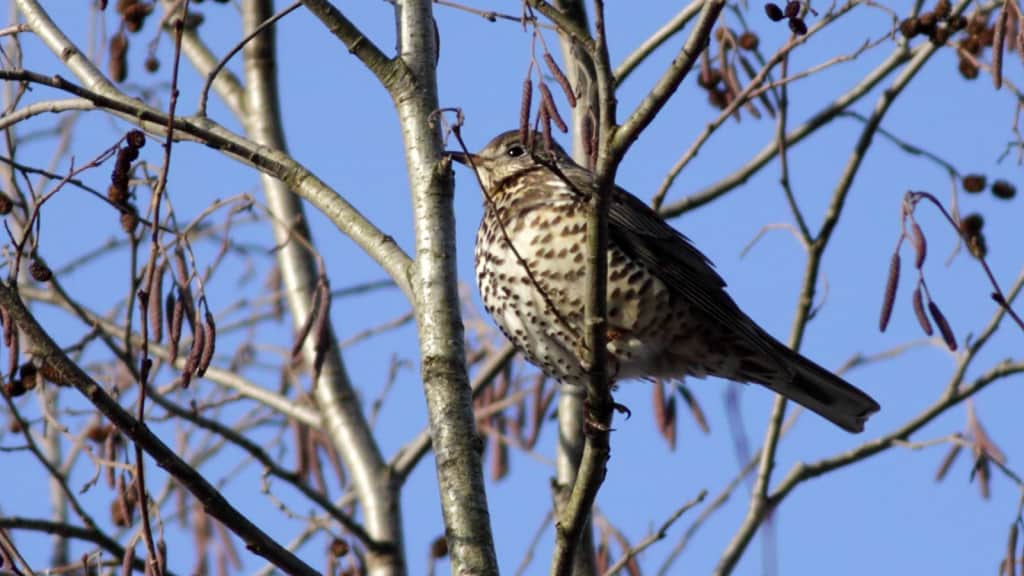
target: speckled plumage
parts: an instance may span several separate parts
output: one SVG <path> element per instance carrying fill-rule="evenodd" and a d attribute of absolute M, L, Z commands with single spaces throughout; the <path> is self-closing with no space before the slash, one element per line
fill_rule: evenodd
<path fill-rule="evenodd" d="M 861 432 L 865 419 L 880 408 L 871 397 L 776 341 L 741 311 L 724 290 L 725 284 L 706 257 L 641 201 L 620 188 L 615 188 L 610 199 L 608 265 L 608 346 L 617 379 L 714 375 L 740 382 L 757 382 L 794 400 L 851 432 Z M 582 384 L 587 376 L 582 361 L 585 278 L 586 204 L 596 189 L 593 173 L 577 165 L 557 146 L 549 151 L 539 142 L 531 152 L 521 142 L 517 130 L 498 135 L 478 155 L 451 154 L 454 160 L 474 166 L 488 197 L 476 241 L 475 257 L 477 280 L 485 307 L 500 328 L 525 356 L 550 376 L 566 383 Z"/>

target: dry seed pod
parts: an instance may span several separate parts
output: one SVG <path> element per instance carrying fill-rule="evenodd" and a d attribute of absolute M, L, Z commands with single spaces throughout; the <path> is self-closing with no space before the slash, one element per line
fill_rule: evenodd
<path fill-rule="evenodd" d="M 137 3 L 138 5 L 139 0 L 118 0 L 115 10 L 119 15 L 123 16 L 127 11 L 132 9 Z"/>
<path fill-rule="evenodd" d="M 912 17 L 906 19 L 901 22 L 899 28 L 901 33 L 905 38 L 910 39 L 918 35 L 921 31 L 920 23 L 917 18 Z"/>
<path fill-rule="evenodd" d="M 1007 546 L 1007 551 L 1005 560 L 1005 564 L 1008 568 L 1007 572 L 1008 576 L 1015 576 L 1017 572 L 1016 550 L 1018 537 L 1018 524 L 1016 520 L 1011 523 Z"/>
<path fill-rule="evenodd" d="M 952 351 L 956 351 L 958 346 L 955 336 L 947 320 L 938 307 L 933 301 L 928 301 L 928 307 L 929 311 L 937 326 L 948 348 Z"/>
<path fill-rule="evenodd" d="M 790 0 L 786 5 L 784 11 L 784 15 L 788 18 L 792 19 L 798 17 L 800 10 L 800 2 L 795 0 Z"/>
<path fill-rule="evenodd" d="M 558 111 L 551 93 L 545 82 L 541 82 L 539 85 L 541 95 L 542 107 L 547 107 L 548 115 L 560 132 L 567 133 L 568 129 L 567 125 L 561 117 Z"/>
<path fill-rule="evenodd" d="M 112 428 L 95 421 L 94 423 L 89 425 L 83 433 L 84 437 L 88 439 L 88 440 L 97 444 L 101 444 L 104 443 Z"/>
<path fill-rule="evenodd" d="M 979 72 L 977 65 L 965 58 L 960 58 L 958 65 L 958 70 L 963 78 L 970 80 L 974 80 L 978 78 Z"/>
<path fill-rule="evenodd" d="M 138 150 L 145 146 L 146 139 L 145 135 L 141 130 L 133 129 L 126 134 L 126 142 L 129 147 Z"/>
<path fill-rule="evenodd" d="M 937 18 L 945 20 L 950 14 L 951 10 L 951 5 L 949 0 L 938 0 L 933 8 L 933 12 Z"/>
<path fill-rule="evenodd" d="M 951 34 L 950 28 L 946 26 L 936 26 L 929 35 L 929 39 L 934 46 L 944 46 L 948 40 Z"/>
<path fill-rule="evenodd" d="M 204 335 L 204 346 L 202 350 L 198 366 L 197 373 L 198 377 L 203 377 L 212 360 L 215 349 L 216 329 L 213 316 L 207 311 L 205 314 L 205 321 L 202 328 Z"/>
<path fill-rule="evenodd" d="M 808 30 L 807 26 L 805 22 L 802 18 L 790 18 L 788 22 L 790 30 L 797 36 L 801 36 L 807 34 Z"/>
<path fill-rule="evenodd" d="M 8 360 L 7 373 L 12 379 L 14 376 L 19 363 L 20 351 L 20 338 L 18 330 L 12 330 L 11 342 L 8 346 Z"/>
<path fill-rule="evenodd" d="M 983 234 L 979 233 L 968 238 L 968 249 L 971 255 L 979 259 L 983 259 L 987 254 L 987 246 L 985 238 Z"/>
<path fill-rule="evenodd" d="M 967 216 L 962 218 L 960 224 L 960 228 L 963 233 L 968 236 L 972 236 L 980 233 L 984 224 L 984 219 L 979 213 L 972 213 Z"/>
<path fill-rule="evenodd" d="M 991 185 L 991 190 L 994 196 L 1001 199 L 1012 199 L 1016 194 L 1016 186 L 1005 180 L 997 180 Z"/>
<path fill-rule="evenodd" d="M 307 317 L 296 335 L 291 351 L 292 363 L 299 363 L 301 360 L 301 355 L 302 349 L 316 319 L 318 307 L 322 306 L 321 300 L 322 296 L 320 290 L 315 290 L 313 295 L 312 306 Z"/>
<path fill-rule="evenodd" d="M 910 240 L 916 254 L 915 267 L 920 270 L 922 267 L 927 254 L 927 245 L 925 237 L 920 227 L 916 222 L 911 222 L 911 233 Z"/>
<path fill-rule="evenodd" d="M 163 316 L 164 306 L 162 289 L 163 283 L 162 283 L 165 267 L 162 263 L 157 266 L 152 279 L 148 293 L 148 300 L 147 305 L 150 325 L 149 330 L 152 340 L 156 343 L 161 343 L 163 336 Z"/>
<path fill-rule="evenodd" d="M 331 543 L 329 548 L 330 554 L 336 558 L 344 557 L 350 551 L 350 546 L 346 540 L 339 538 L 334 538 Z"/>
<path fill-rule="evenodd" d="M 711 67 L 703 68 L 698 76 L 698 84 L 703 88 L 710 90 L 716 87 L 722 80 L 722 74 L 717 68 Z"/>
<path fill-rule="evenodd" d="M 28 390 L 36 388 L 39 382 L 39 373 L 37 367 L 31 362 L 27 362 L 22 364 L 19 370 L 20 379 L 24 387 Z"/>
<path fill-rule="evenodd" d="M 31 264 L 29 268 L 29 272 L 33 279 L 39 282 L 47 282 L 52 279 L 52 272 L 46 264 L 37 258 Z"/>
<path fill-rule="evenodd" d="M 759 45 L 759 37 L 754 33 L 750 31 L 747 31 L 740 35 L 737 41 L 738 45 L 743 49 L 749 51 L 753 51 L 757 49 Z"/>
<path fill-rule="evenodd" d="M 765 4 L 764 8 L 766 14 L 769 19 L 776 22 L 782 20 L 785 16 L 783 11 L 776 3 L 770 2 Z"/>
<path fill-rule="evenodd" d="M 314 325 L 315 342 L 314 343 L 314 361 L 313 366 L 314 382 L 318 381 L 330 339 L 330 310 L 331 300 L 329 288 L 322 278 L 318 283 L 317 289 L 320 293 L 321 304 L 318 309 Z"/>
<path fill-rule="evenodd" d="M 519 129 L 520 133 L 520 140 L 525 146 L 530 147 L 530 114 L 532 103 L 532 81 L 528 76 L 523 83 L 521 98 L 520 117 Z"/>
<path fill-rule="evenodd" d="M 890 264 L 883 300 L 879 323 L 879 330 L 884 333 L 890 320 L 899 280 L 901 259 L 898 252 L 893 254 Z"/>
<path fill-rule="evenodd" d="M 436 559 L 445 558 L 448 554 L 448 547 L 446 538 L 444 536 L 440 536 L 432 542 L 430 549 L 430 554 L 431 558 Z"/>
<path fill-rule="evenodd" d="M 1006 32 L 1009 15 L 1008 7 L 1004 3 L 1004 6 L 996 20 L 996 24 L 993 31 L 993 36 L 991 62 L 991 71 L 993 80 L 993 84 L 996 90 L 1000 90 L 1002 83 L 1002 59 L 1006 36 Z"/>
<path fill-rule="evenodd" d="M 136 210 L 134 206 L 128 205 L 123 207 L 120 218 L 120 223 L 123 230 L 130 235 L 133 234 L 138 224 L 139 218 Z"/>
<path fill-rule="evenodd" d="M 0 194 L 0 215 L 7 215 L 12 211 L 13 207 L 13 203 L 9 197 L 4 194 Z"/>
<path fill-rule="evenodd" d="M 169 362 L 173 365 L 177 358 L 182 328 L 184 311 L 184 307 L 181 301 L 175 297 L 173 289 L 167 296 L 165 308 L 165 313 L 169 319 L 168 330 L 168 350 Z"/>
<path fill-rule="evenodd" d="M 551 150 L 553 147 L 553 142 L 551 130 L 551 119 L 548 107 L 542 104 L 539 111 L 539 119 L 542 129 L 543 142 L 546 150 Z"/>
<path fill-rule="evenodd" d="M 670 396 L 666 404 L 665 411 L 665 422 L 661 430 L 661 434 L 666 441 L 670 450 L 674 451 L 677 443 L 677 414 L 675 396 Z"/>
<path fill-rule="evenodd" d="M 127 38 L 123 33 L 118 33 L 111 37 L 109 44 L 109 55 L 108 72 L 112 80 L 118 83 L 122 82 L 126 79 L 127 69 L 127 53 L 128 43 Z"/>
<path fill-rule="evenodd" d="M 931 36 L 936 29 L 937 19 L 933 12 L 927 12 L 919 15 L 919 24 L 921 33 Z"/>
<path fill-rule="evenodd" d="M 8 397 L 13 398 L 18 397 L 26 393 L 28 389 L 20 379 L 13 379 L 4 385 L 4 392 Z"/>
<path fill-rule="evenodd" d="M 951 466 L 962 449 L 962 444 L 953 444 L 941 463 L 936 473 L 935 480 L 940 481 L 944 478 Z"/>
<path fill-rule="evenodd" d="M 204 346 L 205 331 L 199 326 L 193 333 L 193 340 L 190 349 L 189 355 L 184 366 L 183 371 L 188 374 L 193 374 L 197 371 Z M 198 326 L 198 319 L 195 324 Z"/>
<path fill-rule="evenodd" d="M 986 176 L 979 174 L 967 174 L 962 179 L 962 186 L 965 192 L 972 193 L 979 193 L 986 187 Z"/>
<path fill-rule="evenodd" d="M 933 333 L 933 328 L 924 309 L 922 293 L 920 286 L 917 286 L 913 294 L 912 300 L 914 312 L 919 324 L 926 335 L 931 336 Z"/>
<path fill-rule="evenodd" d="M 124 205 L 128 200 L 127 182 L 123 182 L 121 183 L 112 183 L 108 189 L 107 196 L 110 201 L 116 205 Z"/>
<path fill-rule="evenodd" d="M 571 108 L 575 108 L 577 104 L 577 100 L 571 85 L 568 79 L 554 60 L 550 53 L 545 52 L 543 57 L 546 65 L 550 72 L 562 89 Z"/>
<path fill-rule="evenodd" d="M 695 397 L 685 385 L 677 385 L 676 389 L 687 405 L 696 423 L 704 434 L 710 434 L 710 429 L 706 416 Z"/>
<path fill-rule="evenodd" d="M 979 36 L 969 36 L 960 42 L 960 49 L 972 55 L 977 56 L 981 54 L 982 48 L 981 42 Z"/>

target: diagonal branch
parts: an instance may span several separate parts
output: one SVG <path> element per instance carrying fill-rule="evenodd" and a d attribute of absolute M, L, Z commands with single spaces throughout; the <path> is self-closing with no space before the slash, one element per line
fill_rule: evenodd
<path fill-rule="evenodd" d="M 229 503 L 212 484 L 185 462 L 144 425 L 126 411 L 95 381 L 64 353 L 26 308 L 14 287 L 4 283 L 0 285 L 0 304 L 9 314 L 11 319 L 23 333 L 38 360 L 53 369 L 53 375 L 63 384 L 75 387 L 125 435 L 140 446 L 162 468 L 182 484 L 203 506 L 205 512 L 218 520 L 244 541 L 250 550 L 270 561 L 287 573 L 315 576 L 318 572 L 279 544 L 254 524 L 240 511 Z"/>

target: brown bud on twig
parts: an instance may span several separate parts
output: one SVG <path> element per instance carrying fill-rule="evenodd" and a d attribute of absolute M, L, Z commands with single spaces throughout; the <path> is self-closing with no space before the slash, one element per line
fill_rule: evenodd
<path fill-rule="evenodd" d="M 956 351 L 958 346 L 955 336 L 947 320 L 938 307 L 933 301 L 929 300 L 928 304 L 928 308 L 946 344 L 950 351 Z"/>
<path fill-rule="evenodd" d="M 560 132 L 567 133 L 568 129 L 567 125 L 561 117 L 555 105 L 553 97 L 545 82 L 541 82 L 539 85 L 541 95 L 542 107 L 547 109 L 548 115 Z"/>
<path fill-rule="evenodd" d="M 576 96 L 568 79 L 554 60 L 550 53 L 545 52 L 543 56 L 545 63 L 552 75 L 563 91 L 571 108 L 575 108 L 577 104 Z"/>
<path fill-rule="evenodd" d="M 7 195 L 0 193 L 0 215 L 7 215 L 12 211 L 13 207 L 13 203 Z"/>
<path fill-rule="evenodd" d="M 767 2 L 764 7 L 767 17 L 771 20 L 776 22 L 782 20 L 785 16 L 783 11 L 778 5 L 773 2 Z"/>
<path fill-rule="evenodd" d="M 912 299 L 913 307 L 916 317 L 922 329 L 926 335 L 931 336 L 933 333 L 933 329 L 924 308 L 921 288 L 920 285 L 915 288 Z"/>
<path fill-rule="evenodd" d="M 523 145 L 529 148 L 531 144 L 530 139 L 530 114 L 532 103 L 532 80 L 528 77 L 524 80 L 522 91 L 521 100 L 519 129 L 520 133 L 520 140 Z"/>
<path fill-rule="evenodd" d="M 898 251 L 891 258 L 888 276 L 884 294 L 879 323 L 879 330 L 884 333 L 890 320 L 899 280 L 901 260 Z"/>
<path fill-rule="evenodd" d="M 787 18 L 794 18 L 798 17 L 800 10 L 800 2 L 795 0 L 791 0 L 787 2 L 785 8 L 784 13 Z"/>

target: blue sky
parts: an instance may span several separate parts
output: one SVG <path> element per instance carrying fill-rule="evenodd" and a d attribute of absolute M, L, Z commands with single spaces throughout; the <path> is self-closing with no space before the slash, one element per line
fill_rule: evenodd
<path fill-rule="evenodd" d="M 895 449 L 797 488 L 776 515 L 778 573 L 906 573 L 962 574 L 995 571 L 1020 497 L 1014 486 L 995 473 L 991 500 L 983 501 L 969 479 L 969 460 L 963 454 L 943 483 L 932 479 L 947 446 L 919 450 Z M 290 152 L 412 254 L 411 212 L 401 141 L 391 101 L 367 71 L 301 8 L 278 25 L 283 114 Z M 889 331 L 878 334 L 878 312 L 890 256 L 899 234 L 901 200 L 906 189 L 929 190 L 948 204 L 951 184 L 944 170 L 877 137 L 853 188 L 821 270 L 828 283 L 825 304 L 806 330 L 803 352 L 826 367 L 835 368 L 855 354 L 874 354 L 923 337 L 910 309 L 911 257 L 905 246 L 903 280 Z M 670 452 L 652 425 L 648 384 L 624 382 L 615 397 L 634 411 L 631 420 L 616 420 L 611 462 L 597 506 L 635 543 L 703 488 L 713 497 L 739 468 L 725 414 L 726 382 L 692 380 L 688 383 L 707 413 L 712 433 L 705 437 L 685 412 L 680 418 L 678 447 Z M 737 302 L 772 334 L 786 340 L 797 302 L 804 260 L 799 246 L 787 232 L 771 231 L 743 258 L 740 253 L 763 225 L 791 222 L 774 163 L 720 200 L 672 221 L 716 263 Z M 956 73 L 956 58 L 948 47 L 935 57 L 900 97 L 883 122 L 883 128 L 953 163 L 958 169 L 1022 183 L 1013 157 L 997 161 L 1012 133 L 1013 98 L 1005 91 L 995 93 L 987 76 L 967 83 Z M 463 132 L 472 150 L 517 123 L 521 82 L 529 63 L 530 36 L 516 23 L 490 23 L 468 13 L 436 6 L 442 51 L 438 71 L 441 106 L 460 106 L 467 117 Z M 837 454 L 896 428 L 940 396 L 956 360 L 935 341 L 886 362 L 857 369 L 847 378 L 874 396 L 883 407 L 860 436 L 850 436 L 811 414 L 804 414 L 782 443 L 776 468 L 779 479 L 795 464 Z M 377 423 L 382 450 L 388 456 L 421 430 L 427 420 L 418 371 L 415 329 L 411 325 L 345 350 L 349 372 L 368 402 L 379 394 L 393 354 L 414 363 L 400 374 Z M 646 201 L 703 126 L 717 115 L 691 77 L 634 147 L 619 169 L 618 183 Z M 925 270 L 930 288 L 960 339 L 983 328 L 995 310 L 982 269 L 962 252 L 946 264 L 956 238 L 935 211 L 923 206 L 918 215 L 931 247 Z M 550 467 L 513 451 L 512 479 L 487 485 L 502 572 L 513 573 L 548 508 Z M 791 150 L 791 177 L 798 202 L 815 230 L 862 126 L 853 119 L 841 118 Z M 200 145 L 177 145 L 168 189 L 185 220 L 213 200 L 244 192 L 259 196 L 258 174 Z M 44 215 L 43 252 L 54 268 L 118 232 L 115 217 L 96 200 L 71 191 L 58 196 Z M 675 183 L 669 203 L 721 179 L 773 139 L 774 123 L 744 114 L 741 122 L 728 121 Z M 990 266 L 1005 289 L 1020 271 L 1020 198 L 1008 202 L 960 192 L 961 211 L 985 214 Z M 412 476 L 403 496 L 410 574 L 423 573 L 429 542 L 442 532 L 432 460 L 426 459 Z M 790 70 L 803 70 L 885 35 L 892 22 L 883 11 L 862 6 L 793 53 Z M 790 85 L 791 127 L 848 89 L 895 48 L 890 39 L 856 59 Z M 1023 457 L 1017 415 L 1023 379 L 1018 376 L 994 384 L 975 400 L 977 412 L 1013 467 Z M 745 513 L 747 489 L 742 487 L 701 530 L 670 573 L 706 573 L 713 567 Z M 336 288 L 385 277 L 357 247 L 311 209 L 314 235 Z M 608 26 L 613 64 L 680 8 L 676 5 L 636 5 L 609 2 Z M 332 313 L 341 340 L 409 309 L 396 289 L 334 302 Z M 460 280 L 472 285 L 472 244 L 482 202 L 471 172 L 456 168 L 456 206 Z M 259 492 L 259 470 L 251 466 L 231 482 L 227 496 L 285 543 L 294 529 Z M 121 296 L 107 287 L 112 273 L 126 286 L 123 251 L 74 276 L 74 285 L 101 311 Z M 338 6 L 387 52 L 394 46 L 391 6 L 384 2 L 353 2 Z M 682 39 L 674 39 L 635 72 L 619 93 L 620 117 L 630 112 L 677 50 Z M 83 159 L 113 143 L 128 126 L 91 112 L 82 119 L 71 149 Z M 240 37 L 235 8 L 206 2 L 202 32 L 216 53 L 222 53 Z M 761 387 L 739 389 L 745 427 L 753 444 L 759 445 L 773 397 Z M 971 379 L 1004 358 L 1020 358 L 1022 332 L 1006 324 L 968 372 Z M 88 3 L 45 2 L 80 46 L 87 46 Z M 788 39 L 786 25 L 767 22 L 757 1 L 746 14 L 768 54 Z M 965 429 L 966 409 L 959 405 L 920 432 L 914 442 L 938 438 Z M 696 508 L 641 558 L 652 574 L 701 508 Z M 237 273 L 224 273 L 209 286 L 214 310 L 226 309 L 247 290 L 232 283 Z M 46 74 L 68 73 L 32 39 L 25 39 L 27 67 Z M 201 82 L 185 65 L 178 113 L 194 111 Z M 762 573 L 760 538 L 751 545 L 736 573 Z M 40 494 L 35 472 L 0 480 L 0 486 Z M 545 572 L 553 536 L 548 528 L 528 573 Z M 212 480 L 228 473 L 236 464 L 231 453 L 202 469 Z M 238 124 L 214 97 L 209 115 L 236 131 Z M 249 225 L 238 233 L 269 249 L 265 227 Z M 554 433 L 548 429 L 535 449 L 548 460 L 554 456 Z M 890 77 L 853 108 L 868 115 Z M 3 502 L 6 513 L 39 510 L 35 500 Z M 25 538 L 37 564 L 45 564 L 44 540 Z M 300 552 L 309 563 L 322 567 L 321 542 Z M 259 337 L 285 347 L 291 336 L 282 324 L 279 333 Z M 23 151 L 45 159 L 53 143 L 36 143 Z M 147 81 L 138 56 L 132 60 L 129 79 Z M 168 78 L 169 41 L 161 40 L 162 78 Z M 516 12 L 519 4 L 491 2 L 473 6 Z M 1007 57 L 1007 75 L 1020 81 L 1020 61 Z M 246 375 L 274 387 L 276 378 L 270 371 Z M 100 507 L 110 496 L 96 489 L 85 498 Z M 134 43 L 140 48 L 154 34 L 151 22 Z M 103 189 L 107 171 L 93 172 L 90 182 Z M 160 162 L 153 142 L 143 157 Z M 180 572 L 190 569 L 190 554 L 182 554 Z M 262 565 L 251 557 L 244 560 L 247 572 Z M 57 96 L 40 89 L 36 98 Z"/>

